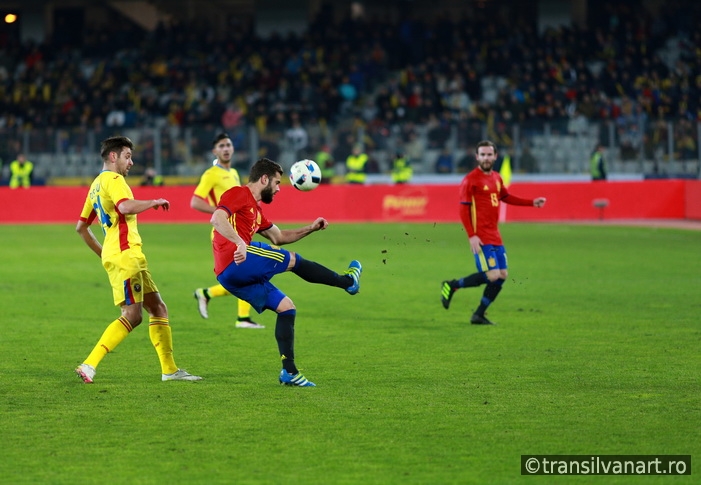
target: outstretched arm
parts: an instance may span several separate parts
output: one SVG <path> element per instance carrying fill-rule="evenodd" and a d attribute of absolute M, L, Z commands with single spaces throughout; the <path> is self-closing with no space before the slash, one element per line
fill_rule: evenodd
<path fill-rule="evenodd" d="M 539 208 L 544 206 L 547 198 L 540 197 L 533 199 L 525 199 L 509 194 L 501 200 L 506 203 L 511 205 L 528 206 L 533 206 Z"/>
<path fill-rule="evenodd" d="M 328 221 L 320 216 L 312 224 L 296 229 L 289 229 L 281 230 L 275 225 L 264 231 L 261 231 L 260 234 L 268 239 L 275 245 L 282 245 L 295 242 L 312 233 L 317 231 L 326 229 L 328 226 Z"/>
<path fill-rule="evenodd" d="M 157 209 L 161 206 L 164 211 L 168 211 L 170 206 L 169 200 L 162 199 L 142 200 L 127 199 L 119 203 L 117 208 L 121 214 L 139 214 L 151 208 Z"/>

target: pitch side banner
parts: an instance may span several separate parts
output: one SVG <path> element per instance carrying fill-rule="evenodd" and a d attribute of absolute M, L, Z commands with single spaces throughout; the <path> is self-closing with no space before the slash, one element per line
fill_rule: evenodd
<path fill-rule="evenodd" d="M 513 183 L 508 190 L 522 198 L 547 197 L 547 205 L 540 209 L 516 206 L 506 206 L 505 221 L 564 221 L 659 219 L 686 219 L 701 220 L 701 181 L 677 180 L 618 181 L 617 182 Z M 266 216 L 277 223 L 307 223 L 320 215 L 332 222 L 427 222 L 446 223 L 459 222 L 459 185 L 410 185 L 323 185 L 310 192 L 301 192 L 288 185 L 283 185 L 272 204 L 265 207 Z M 0 223 L 74 223 L 78 220 L 87 192 L 87 187 L 62 187 L 38 186 L 27 189 L 13 189 L 0 186 Z M 171 203 L 170 213 L 150 210 L 138 215 L 139 222 L 188 223 L 209 223 L 207 215 L 193 210 L 189 205 L 195 186 L 136 187 L 131 188 L 136 199 L 167 198 Z"/>

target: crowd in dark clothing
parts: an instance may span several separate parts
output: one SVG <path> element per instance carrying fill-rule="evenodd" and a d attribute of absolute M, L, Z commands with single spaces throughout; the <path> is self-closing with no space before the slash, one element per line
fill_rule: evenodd
<path fill-rule="evenodd" d="M 441 13 L 434 20 L 409 18 L 395 22 L 373 18 L 333 22 L 331 11 L 323 8 L 304 35 L 275 35 L 265 39 L 255 36 L 252 25 L 240 24 L 219 35 L 204 23 L 161 25 L 151 33 L 118 21 L 86 31 L 79 46 L 55 36 L 41 43 L 7 44 L 0 60 L 0 127 L 82 126 L 91 129 L 107 126 L 140 127 L 160 117 L 173 126 L 213 125 L 229 129 L 248 122 L 264 133 L 270 125 L 288 123 L 285 113 L 294 112 L 305 122 L 318 120 L 331 125 L 344 117 L 360 116 L 371 128 L 382 130 L 397 122 L 434 123 L 439 140 L 449 123 L 485 123 L 496 131 L 500 123 L 569 119 L 579 114 L 591 120 L 617 118 L 637 113 L 652 119 L 701 119 L 701 31 L 692 28 L 700 18 L 698 4 L 669 2 L 656 14 L 613 3 L 599 17 L 603 20 L 588 28 L 573 26 L 545 30 L 541 33 L 514 10 L 492 18 L 476 10 L 457 19 Z M 679 38 L 681 56 L 670 67 L 656 53 L 671 37 Z"/>

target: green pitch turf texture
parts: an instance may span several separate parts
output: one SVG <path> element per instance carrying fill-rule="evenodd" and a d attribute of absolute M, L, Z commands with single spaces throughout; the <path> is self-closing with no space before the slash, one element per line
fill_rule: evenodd
<path fill-rule="evenodd" d="M 580 225 L 508 224 L 502 226 L 511 265 L 508 282 L 487 316 L 499 325 L 488 327 L 467 324 L 483 289 L 460 289 L 447 312 L 440 305 L 440 282 L 475 271 L 465 236 L 458 224 L 332 225 L 288 248 L 341 272 L 354 257 L 364 265 L 360 295 L 352 297 L 338 289 L 308 284 L 290 273 L 274 280 L 297 303 L 297 363 L 317 388 L 288 388 L 277 384 L 279 368 L 272 311 L 257 317 L 266 330 L 234 329 L 236 301 L 230 297 L 212 300 L 208 321 L 197 315 L 193 289 L 214 283 L 207 224 L 197 225 L 141 225 L 151 271 L 169 308 L 178 365 L 205 378 L 201 383 L 161 382 L 159 365 L 144 321 L 99 367 L 94 385 L 83 385 L 72 370 L 85 358 L 108 323 L 118 316 L 102 266 L 69 225 L 0 226 L 3 247 L 0 257 L 2 326 L 0 336 L 0 484 L 274 484 L 697 483 L 701 453 L 701 326 L 701 233 L 684 230 Z M 692 477 L 525 477 L 520 475 L 521 454 L 690 454 L 695 462 Z"/>

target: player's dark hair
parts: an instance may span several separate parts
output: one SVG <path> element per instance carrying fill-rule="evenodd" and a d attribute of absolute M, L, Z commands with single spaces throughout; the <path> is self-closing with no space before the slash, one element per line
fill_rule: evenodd
<path fill-rule="evenodd" d="M 274 177 L 276 173 L 281 175 L 284 173 L 281 165 L 267 158 L 260 158 L 252 167 L 249 176 L 249 182 L 257 182 L 263 175 L 267 175 L 269 177 Z"/>
<path fill-rule="evenodd" d="M 134 144 L 128 137 L 124 136 L 114 136 L 106 139 L 101 142 L 101 158 L 106 161 L 109 157 L 109 153 L 114 152 L 120 155 L 124 148 L 134 149 Z"/>
<path fill-rule="evenodd" d="M 224 139 L 230 139 L 230 136 L 226 133 L 219 133 L 214 139 L 212 143 L 212 146 L 215 147 L 219 141 L 220 141 Z"/>
<path fill-rule="evenodd" d="M 477 154 L 479 150 L 480 147 L 492 147 L 494 150 L 495 154 L 498 153 L 497 147 L 496 147 L 495 143 L 489 140 L 484 140 L 477 143 L 477 144 L 475 148 L 475 154 Z"/>

